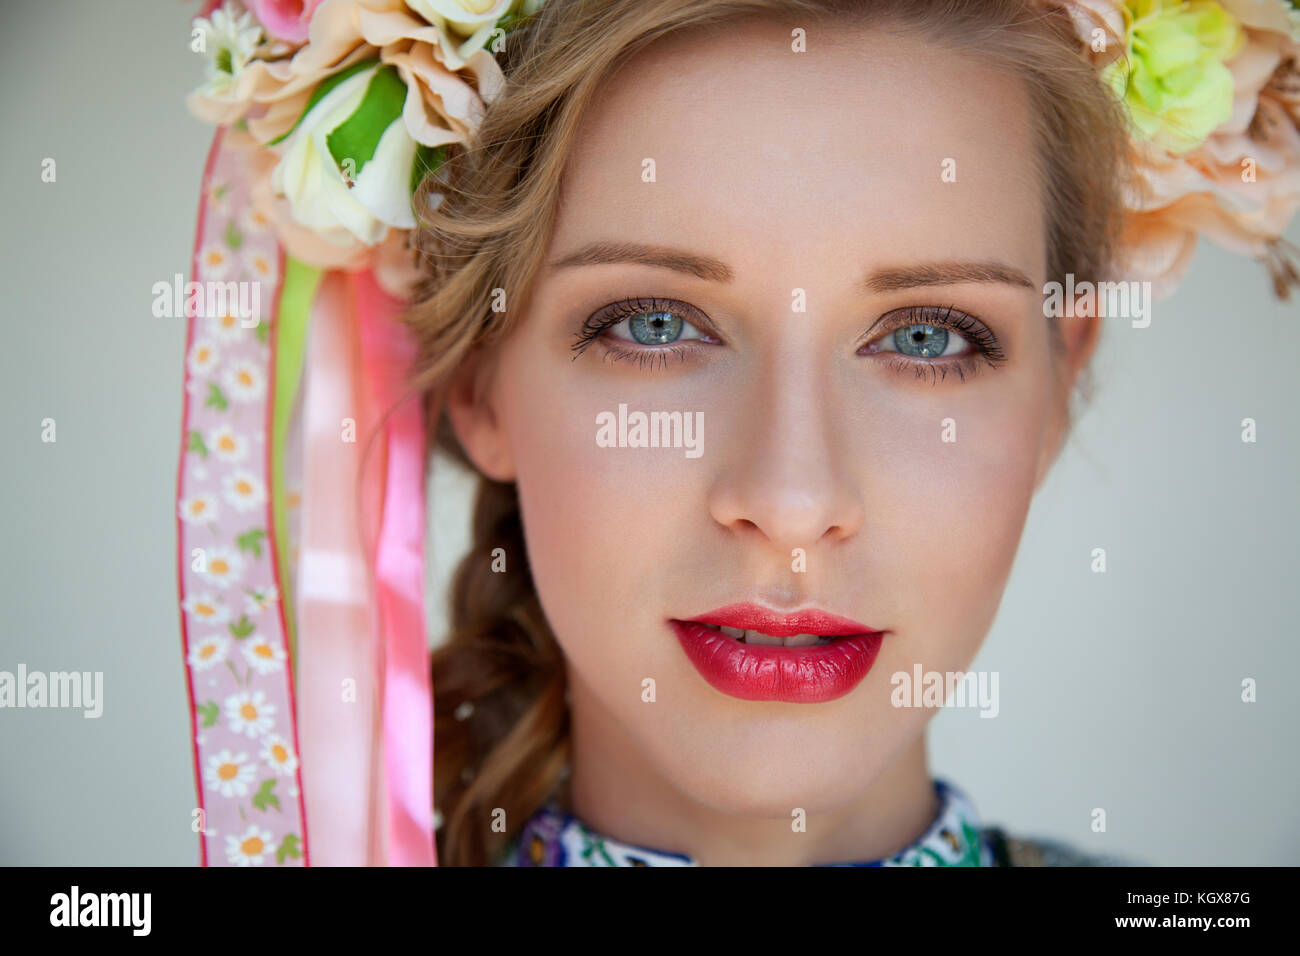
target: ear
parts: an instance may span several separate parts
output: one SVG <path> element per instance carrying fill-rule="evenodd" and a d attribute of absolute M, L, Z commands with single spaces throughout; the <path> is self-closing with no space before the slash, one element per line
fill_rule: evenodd
<path fill-rule="evenodd" d="M 1034 486 L 1036 492 L 1060 453 L 1070 428 L 1070 412 L 1071 402 L 1079 376 L 1092 359 L 1100 337 L 1100 317 L 1093 315 L 1081 315 L 1071 308 L 1066 315 L 1051 321 L 1057 321 L 1061 341 L 1053 360 L 1056 379 L 1052 418 L 1049 428 L 1049 435 L 1040 454 Z"/>
<path fill-rule="evenodd" d="M 444 407 L 454 433 L 469 459 L 488 478 L 502 482 L 515 480 L 513 456 L 506 430 L 499 414 L 493 389 L 490 363 L 481 351 L 476 350 L 458 368 L 449 381 L 444 400 Z"/>

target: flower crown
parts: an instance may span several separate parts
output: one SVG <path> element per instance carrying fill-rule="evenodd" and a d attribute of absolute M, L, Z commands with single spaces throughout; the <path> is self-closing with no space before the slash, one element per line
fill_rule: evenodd
<path fill-rule="evenodd" d="M 314 267 L 394 266 L 414 221 L 409 199 L 424 172 L 436 172 L 448 146 L 470 138 L 504 81 L 495 57 L 508 33 L 541 8 L 545 0 L 304 0 L 211 0 L 194 25 L 194 45 L 208 54 L 207 80 L 188 97 L 191 111 L 208 122 L 247 130 L 261 152 L 254 200 L 289 254 Z M 1300 204 L 1300 0 L 1059 0 L 1073 18 L 1082 47 L 1128 110 L 1137 180 L 1127 203 L 1130 214 L 1124 241 L 1125 271 L 1155 281 L 1157 294 L 1169 293 L 1189 268 L 1199 234 L 1267 264 L 1279 298 L 1300 283 L 1294 248 L 1282 236 Z"/>

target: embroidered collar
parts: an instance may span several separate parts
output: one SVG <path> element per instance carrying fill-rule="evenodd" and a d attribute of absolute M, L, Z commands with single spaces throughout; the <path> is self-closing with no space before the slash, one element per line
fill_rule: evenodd
<path fill-rule="evenodd" d="M 567 866 L 571 867 L 646 866 L 697 866 L 697 862 L 688 856 L 625 843 L 590 830 L 579 819 L 552 802 L 541 808 L 526 824 L 506 855 L 504 866 Z M 995 866 L 992 849 L 985 837 L 973 806 L 964 793 L 945 781 L 937 780 L 933 782 L 941 807 L 927 831 L 915 842 L 889 859 L 861 862 L 818 864 L 829 866 Z"/>

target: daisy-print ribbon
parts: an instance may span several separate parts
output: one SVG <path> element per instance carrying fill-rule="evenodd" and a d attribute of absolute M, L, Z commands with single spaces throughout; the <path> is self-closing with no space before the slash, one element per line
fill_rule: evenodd
<path fill-rule="evenodd" d="M 181 628 L 189 694 L 198 800 L 193 819 L 203 865 L 305 865 L 308 859 L 294 711 L 294 692 L 283 605 L 277 581 L 269 490 L 269 417 L 277 299 L 285 260 L 267 222 L 251 215 L 241 149 L 229 146 L 224 130 L 217 133 L 206 164 L 192 270 L 193 278 L 205 290 L 220 282 L 226 289 L 259 286 L 241 301 L 259 303 L 261 314 L 247 315 L 232 307 L 208 315 L 202 306 L 188 311 L 182 437 L 177 479 L 178 565 Z M 206 294 L 195 301 L 209 305 L 218 299 Z"/>

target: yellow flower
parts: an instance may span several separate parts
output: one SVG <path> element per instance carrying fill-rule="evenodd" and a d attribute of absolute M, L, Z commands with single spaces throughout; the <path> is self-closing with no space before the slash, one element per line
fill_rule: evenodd
<path fill-rule="evenodd" d="M 1108 67 L 1105 76 L 1117 94 L 1123 98 L 1139 135 L 1174 154 L 1185 153 L 1202 143 L 1218 126 L 1231 118 L 1233 105 L 1233 77 L 1225 63 L 1238 52 L 1244 41 L 1241 25 L 1216 0 L 1125 0 L 1122 8 L 1127 28 L 1127 56 Z"/>

